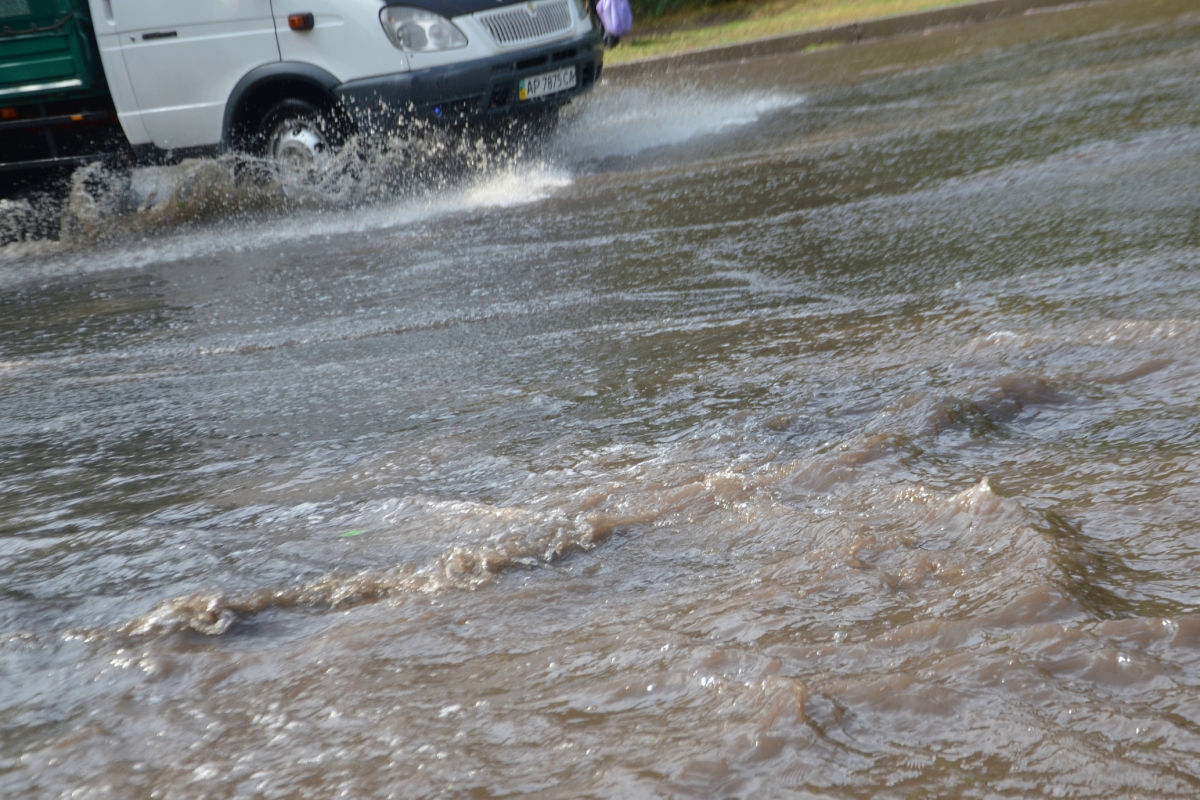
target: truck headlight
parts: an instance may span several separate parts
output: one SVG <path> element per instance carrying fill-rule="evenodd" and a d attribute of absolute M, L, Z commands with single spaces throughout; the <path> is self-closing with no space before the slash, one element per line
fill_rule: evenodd
<path fill-rule="evenodd" d="M 395 46 L 409 53 L 423 53 L 457 49 L 468 46 L 467 37 L 447 18 L 426 10 L 407 6 L 385 6 L 380 13 L 380 19 L 385 32 Z"/>

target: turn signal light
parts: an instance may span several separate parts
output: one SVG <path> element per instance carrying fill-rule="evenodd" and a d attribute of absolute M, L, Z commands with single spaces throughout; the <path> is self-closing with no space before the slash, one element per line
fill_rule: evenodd
<path fill-rule="evenodd" d="M 0 119 L 10 120 L 17 119 L 19 115 L 18 110 L 12 107 L 7 107 L 0 109 Z"/>
<path fill-rule="evenodd" d="M 315 25 L 315 19 L 313 13 L 296 13 L 289 15 L 287 19 L 289 28 L 295 31 L 305 31 L 312 30 Z"/>

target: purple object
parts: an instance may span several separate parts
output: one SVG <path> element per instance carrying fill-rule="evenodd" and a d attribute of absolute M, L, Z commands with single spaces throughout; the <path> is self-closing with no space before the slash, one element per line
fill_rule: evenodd
<path fill-rule="evenodd" d="M 607 34 L 613 37 L 621 37 L 628 33 L 632 27 L 633 21 L 632 11 L 628 0 L 596 0 L 596 10 Z"/>

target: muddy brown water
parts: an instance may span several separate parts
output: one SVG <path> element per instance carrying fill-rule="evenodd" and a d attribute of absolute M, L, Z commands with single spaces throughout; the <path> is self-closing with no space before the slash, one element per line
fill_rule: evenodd
<path fill-rule="evenodd" d="M 334 204 L 237 182 L 225 162 L 192 162 L 104 188 L 104 175 L 80 182 L 56 240 L 21 234 L 0 249 L 0 795 L 17 798 L 806 797 L 1196 797 L 1200 784 L 1200 16 L 1195 2 L 1105 2 L 830 51 L 612 77 L 570 113 L 546 148 L 496 160 L 470 147 L 439 178 L 408 181 L 390 156 L 343 173 Z"/>

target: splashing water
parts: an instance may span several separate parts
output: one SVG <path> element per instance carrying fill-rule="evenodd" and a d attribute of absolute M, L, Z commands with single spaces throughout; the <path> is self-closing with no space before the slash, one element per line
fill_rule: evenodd
<path fill-rule="evenodd" d="M 520 134 L 502 134 L 497 138 L 480 131 L 452 137 L 443 130 L 424 128 L 383 139 L 350 141 L 340 152 L 322 161 L 306 180 L 283 174 L 261 160 L 233 154 L 123 172 L 96 164 L 79 168 L 58 197 L 48 191 L 28 198 L 0 202 L 0 283 L 123 267 L 138 267 L 155 261 L 271 244 L 299 237 L 386 228 L 475 209 L 535 202 L 571 184 L 577 174 L 603 162 L 716 134 L 802 102 L 803 98 L 775 93 L 732 97 L 687 88 L 652 100 L 643 90 L 606 86 L 603 91 L 564 111 L 557 131 L 544 140 Z M 97 257 L 96 246 L 119 250 L 118 265 Z"/>

